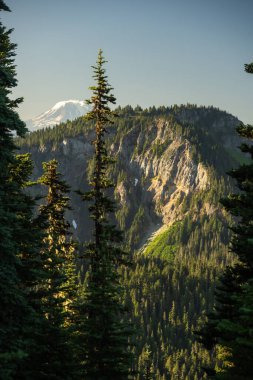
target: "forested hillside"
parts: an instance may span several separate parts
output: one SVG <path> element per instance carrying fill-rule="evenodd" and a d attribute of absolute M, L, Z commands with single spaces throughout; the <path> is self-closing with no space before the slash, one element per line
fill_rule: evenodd
<path fill-rule="evenodd" d="M 116 214 L 116 222 L 124 232 L 126 239 L 126 247 L 133 257 L 134 265 L 129 269 L 121 269 L 127 288 L 125 303 L 130 307 L 132 320 L 137 328 L 133 348 L 135 355 L 134 367 L 144 373 L 150 372 L 153 379 L 186 379 L 198 380 L 206 378 L 201 367 L 208 366 L 213 359 L 212 355 L 196 342 L 194 332 L 204 319 L 205 312 L 212 309 L 215 285 L 218 275 L 232 259 L 228 249 L 228 217 L 219 204 L 219 199 L 234 187 L 225 173 L 229 168 L 238 166 L 242 159 L 238 149 L 239 141 L 234 131 L 239 119 L 217 109 L 188 105 L 145 109 L 128 107 L 117 109 L 118 117 L 114 125 L 108 128 L 109 132 L 108 149 L 115 162 L 110 174 L 115 184 L 114 195 L 119 205 Z M 90 239 L 91 233 L 91 223 L 88 218 L 87 206 L 80 202 L 76 190 L 88 191 L 88 180 L 93 164 L 92 158 L 94 134 L 91 123 L 79 118 L 74 121 L 61 124 L 51 129 L 41 130 L 30 134 L 18 142 L 22 152 L 31 152 L 35 165 L 34 178 L 38 178 L 42 171 L 42 162 L 55 158 L 59 163 L 60 170 L 71 187 L 71 209 L 67 214 L 75 235 L 81 244 Z M 145 379 L 144 375 L 136 375 L 136 379 Z M 34 192 L 43 194 L 43 190 L 37 188 Z M 85 263 L 80 269 L 83 277 Z"/>

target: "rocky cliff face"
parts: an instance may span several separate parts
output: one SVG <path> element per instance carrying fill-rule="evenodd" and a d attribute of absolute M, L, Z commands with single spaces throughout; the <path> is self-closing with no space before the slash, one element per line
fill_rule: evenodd
<path fill-rule="evenodd" d="M 129 160 L 129 167 L 134 168 L 135 178 L 135 186 L 142 187 L 144 195 L 143 203 L 145 203 L 145 198 L 149 199 L 153 210 L 161 219 L 164 224 L 168 224 L 178 219 L 181 212 L 181 203 L 186 196 L 193 192 L 204 190 L 208 187 L 210 181 L 207 170 L 202 163 L 195 162 L 191 156 L 191 146 L 188 140 L 174 135 L 168 122 L 158 119 L 156 123 L 150 126 L 150 130 L 146 133 L 153 138 L 143 153 L 138 154 L 145 132 L 140 133 L 135 146 L 136 152 Z M 124 150 L 123 145 L 117 154 L 121 155 Z M 126 136 L 124 143 L 126 147 L 129 147 Z M 144 186 L 141 185 L 144 181 Z"/>

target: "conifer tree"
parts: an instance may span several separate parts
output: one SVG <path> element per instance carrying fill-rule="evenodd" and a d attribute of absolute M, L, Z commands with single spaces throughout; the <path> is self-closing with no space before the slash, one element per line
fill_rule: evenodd
<path fill-rule="evenodd" d="M 73 356 L 71 348 L 71 332 L 70 328 L 71 310 L 71 304 L 76 297 L 77 285 L 75 281 L 74 264 L 74 260 L 75 244 L 70 240 L 69 231 L 70 225 L 65 219 L 65 213 L 69 206 L 69 199 L 67 195 L 69 188 L 65 182 L 61 179 L 61 175 L 57 171 L 57 160 L 53 160 L 43 164 L 44 173 L 38 182 L 47 187 L 47 192 L 46 203 L 40 207 L 40 216 L 46 220 L 47 226 L 45 231 L 44 244 L 43 250 L 41 254 L 46 272 L 46 280 L 44 284 L 44 295 L 42 299 L 43 311 L 48 322 L 45 328 L 46 330 L 43 338 L 44 344 L 47 348 L 44 370 L 45 378 L 54 379 L 77 379 L 77 373 L 73 360 Z"/>
<path fill-rule="evenodd" d="M 112 88 L 108 83 L 104 68 L 105 60 L 100 49 L 96 65 L 92 67 L 94 71 L 95 86 L 90 87 L 93 93 L 88 103 L 92 106 L 92 110 L 87 114 L 87 120 L 94 120 L 96 136 L 94 143 L 95 151 L 95 163 L 91 183 L 91 191 L 83 195 L 84 199 L 91 202 L 89 209 L 91 218 L 94 222 L 93 241 L 87 246 L 86 255 L 89 259 L 90 265 L 86 287 L 84 293 L 85 310 L 86 320 L 83 326 L 85 356 L 84 361 L 84 378 L 88 380 L 107 380 L 115 379 L 119 380 L 129 378 L 130 358 L 128 350 L 129 327 L 124 318 L 125 311 L 121 301 L 122 291 L 117 267 L 125 261 L 125 254 L 120 247 L 122 240 L 122 235 L 109 220 L 109 214 L 115 211 L 114 203 L 108 196 L 106 191 L 111 188 L 112 184 L 108 176 L 108 168 L 112 161 L 107 152 L 105 139 L 106 127 L 113 123 L 112 119 L 114 115 L 108 104 L 115 104 L 115 97 L 111 94 Z"/>
<path fill-rule="evenodd" d="M 237 129 L 240 136 L 249 139 L 250 143 L 243 143 L 241 146 L 241 151 L 247 153 L 250 157 L 250 163 L 242 165 L 237 169 L 231 171 L 230 174 L 237 182 L 240 193 L 233 194 L 222 200 L 222 203 L 225 207 L 239 222 L 232 227 L 233 237 L 231 247 L 237 258 L 236 264 L 227 268 L 221 279 L 221 281 L 216 293 L 216 306 L 214 311 L 209 317 L 208 323 L 202 331 L 202 341 L 208 349 L 218 344 L 220 356 L 224 363 L 223 367 L 217 371 L 210 370 L 209 372 L 215 379 L 234 380 L 248 380 L 253 379 L 252 371 L 253 353 L 253 337 L 252 333 L 253 329 L 253 143 L 253 126 L 241 124 Z M 253 65 L 245 65 L 246 72 L 253 73 Z"/>
<path fill-rule="evenodd" d="M 15 151 L 16 147 L 13 138 L 14 134 L 21 137 L 27 132 L 25 125 L 19 118 L 15 109 L 22 100 L 21 98 L 14 100 L 10 99 L 11 89 L 17 85 L 14 61 L 16 44 L 11 43 L 10 38 L 11 30 L 7 30 L 0 22 L 0 378 L 5 380 L 14 379 L 18 379 L 19 368 L 29 355 L 29 346 L 31 342 L 27 335 L 32 318 L 33 311 L 28 304 L 26 290 L 21 281 L 22 263 L 20 256 L 24 240 L 20 239 L 21 233 L 26 234 L 26 227 L 20 215 L 22 205 L 18 203 L 22 197 L 22 185 L 11 173 L 11 168 L 15 163 Z M 10 11 L 3 0 L 0 0 L 0 11 Z M 30 200 L 27 198 L 27 205 Z"/>
<path fill-rule="evenodd" d="M 30 181 L 33 169 L 33 165 L 30 153 L 16 155 L 14 161 L 9 165 L 10 178 L 9 182 L 18 185 L 21 191 L 16 191 L 15 196 L 15 201 L 10 204 L 10 206 L 16 214 L 18 221 L 15 231 L 15 240 L 18 244 L 18 258 L 21 264 L 19 268 L 18 274 L 21 281 L 22 287 L 26 289 L 26 296 L 30 306 L 34 309 L 36 309 L 36 288 L 45 276 L 39 252 L 43 245 L 42 241 L 43 235 L 43 226 L 42 221 L 38 222 L 38 218 L 34 217 L 34 211 L 36 204 L 36 199 L 31 197 L 27 191 L 22 191 L 37 183 Z"/>
<path fill-rule="evenodd" d="M 141 372 L 140 379 L 143 380 L 153 380 L 154 378 L 154 369 L 152 361 L 152 353 L 148 344 L 145 344 L 144 348 L 143 346 L 143 351 L 141 355 L 140 356 L 139 360 L 140 374 Z"/>
<path fill-rule="evenodd" d="M 37 200 L 32 198 L 27 191 L 16 191 L 12 199 L 10 206 L 16 214 L 17 222 L 15 226 L 15 241 L 18 247 L 17 256 L 20 264 L 17 270 L 18 277 L 20 281 L 20 285 L 24 291 L 27 305 L 25 313 L 27 315 L 25 328 L 23 330 L 23 341 L 26 345 L 26 354 L 20 362 L 15 373 L 14 378 L 20 380 L 25 380 L 37 378 L 42 376 L 45 358 L 45 346 L 42 338 L 44 334 L 47 322 L 42 309 L 42 286 L 46 279 L 46 274 L 41 255 L 41 250 L 43 246 L 43 230 L 45 227 L 45 221 L 39 217 L 34 217 L 34 211 Z M 28 187 L 37 183 L 29 181 L 33 170 L 33 166 L 29 153 L 15 156 L 15 161 L 9 166 L 10 170 L 10 183 L 14 183 L 18 184 L 20 189 L 24 190 Z"/>

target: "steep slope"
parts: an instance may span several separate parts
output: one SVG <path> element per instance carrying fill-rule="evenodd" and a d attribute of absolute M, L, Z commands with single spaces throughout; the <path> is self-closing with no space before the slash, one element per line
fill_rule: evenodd
<path fill-rule="evenodd" d="M 88 109 L 84 101 L 74 100 L 68 100 L 66 101 L 61 101 L 57 103 L 50 109 L 36 117 L 33 118 L 26 121 L 26 125 L 30 131 L 34 131 L 40 129 L 48 127 L 52 127 L 68 120 L 73 120 L 85 114 Z"/>
<path fill-rule="evenodd" d="M 154 370 L 154 379 L 205 379 L 201 368 L 214 359 L 196 343 L 193 332 L 201 321 L 206 310 L 210 309 L 213 303 L 213 294 L 218 272 L 231 260 L 227 247 L 228 235 L 226 224 L 227 217 L 219 206 L 219 200 L 232 186 L 225 174 L 226 170 L 237 165 L 241 157 L 237 148 L 239 141 L 234 130 L 239 121 L 231 115 L 213 108 L 189 106 L 143 110 L 129 107 L 118 109 L 119 117 L 115 125 L 110 128 L 108 147 L 116 161 L 111 173 L 116 185 L 115 196 L 120 205 L 116 214 L 119 225 L 125 231 L 127 244 L 133 253 L 134 265 L 129 271 L 123 273 L 128 289 L 125 302 L 132 304 L 132 318 L 138 327 L 135 343 L 136 368 L 141 370 L 148 359 L 150 366 Z M 87 180 L 92 166 L 93 136 L 92 125 L 78 119 L 72 123 L 62 124 L 52 129 L 33 133 L 20 143 L 23 151 L 30 151 L 35 161 L 35 178 L 41 173 L 41 163 L 55 157 L 60 163 L 60 169 L 73 190 L 88 190 Z M 80 241 L 88 239 L 91 232 L 91 225 L 87 216 L 87 208 L 80 201 L 77 195 L 73 191 L 72 198 L 72 210 L 69 214 L 69 218 L 72 223 L 74 232 Z"/>

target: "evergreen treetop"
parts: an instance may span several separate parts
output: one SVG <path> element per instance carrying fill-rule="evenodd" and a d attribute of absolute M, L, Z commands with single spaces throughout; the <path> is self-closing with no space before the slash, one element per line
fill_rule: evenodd
<path fill-rule="evenodd" d="M 25 233 L 24 226 L 25 228 L 24 220 L 20 215 L 24 215 L 21 211 L 19 201 L 22 197 L 22 185 L 11 172 L 11 165 L 15 165 L 15 146 L 13 138 L 14 132 L 19 136 L 23 136 L 26 131 L 24 123 L 19 119 L 18 115 L 14 110 L 23 99 L 11 100 L 9 96 L 13 87 L 17 85 L 16 75 L 14 61 L 15 51 L 16 45 L 10 41 L 11 30 L 7 30 L 0 21 L 0 378 L 7 380 L 16 378 L 20 367 L 29 354 L 29 341 L 27 334 L 33 313 L 28 304 L 26 293 L 26 289 L 22 286 L 20 275 L 23 261 L 19 258 L 22 251 L 22 245 L 24 241 L 17 236 L 17 231 Z M 0 0 L 0 11 L 10 11 L 4 1 Z"/>
<path fill-rule="evenodd" d="M 232 194 L 226 198 L 222 199 L 222 203 L 227 211 L 236 218 L 237 222 L 232 228 L 233 236 L 231 243 L 231 248 L 237 258 L 236 263 L 232 266 L 228 267 L 222 277 L 216 292 L 216 306 L 214 312 L 210 315 L 207 323 L 202 332 L 202 341 L 205 345 L 209 349 L 215 345 L 219 345 L 220 358 L 223 362 L 223 367 L 213 373 L 214 379 L 237 380 L 241 379 L 248 380 L 252 379 L 253 345 L 252 328 L 253 330 L 253 309 L 252 305 L 253 283 L 253 143 L 253 126 L 241 124 L 237 129 L 240 136 L 248 139 L 249 143 L 244 143 L 240 146 L 242 151 L 251 155 L 251 163 L 242 165 L 237 169 L 230 171 L 230 176 L 236 180 L 240 193 Z M 246 71 L 253 74 L 252 65 L 246 65 Z"/>
<path fill-rule="evenodd" d="M 40 208 L 40 217 L 46 221 L 44 241 L 44 246 L 41 255 L 46 273 L 46 280 L 43 285 L 44 289 L 44 294 L 41 300 L 42 309 L 48 323 L 45 328 L 42 344 L 46 346 L 44 371 L 46 378 L 53 379 L 76 379 L 78 372 L 74 366 L 78 367 L 78 363 L 74 363 L 72 345 L 72 336 L 70 327 L 71 313 L 71 305 L 76 295 L 77 287 L 77 280 L 75 284 L 74 261 L 75 244 L 71 241 L 69 232 L 70 224 L 66 221 L 65 216 L 66 211 L 70 208 L 68 195 L 69 187 L 61 177 L 61 174 L 57 171 L 58 161 L 52 160 L 43 164 L 43 174 L 39 180 L 41 184 L 47 187 L 47 191 L 46 202 Z"/>
<path fill-rule="evenodd" d="M 115 104 L 115 98 L 111 93 L 112 88 L 108 83 L 104 67 L 105 62 L 101 49 L 98 54 L 97 64 L 93 68 L 96 85 L 91 87 L 93 94 L 88 102 L 93 107 L 86 117 L 90 120 L 94 120 L 96 136 L 94 143 L 95 151 L 95 165 L 90 184 L 92 189 L 82 197 L 92 203 L 89 208 L 90 216 L 94 222 L 94 241 L 87 246 L 86 256 L 90 262 L 87 284 L 84 292 L 86 315 L 86 321 L 84 325 L 85 339 L 85 356 L 84 360 L 85 378 L 94 380 L 125 379 L 129 378 L 130 364 L 130 356 L 128 350 L 129 327 L 125 320 L 125 312 L 122 302 L 122 291 L 118 271 L 118 266 L 125 254 L 120 247 L 122 235 L 109 220 L 109 214 L 114 211 L 114 204 L 105 191 L 113 186 L 108 177 L 108 165 L 112 162 L 105 147 L 105 140 L 106 126 L 112 123 L 112 118 L 115 114 L 110 110 L 109 103 Z"/>

